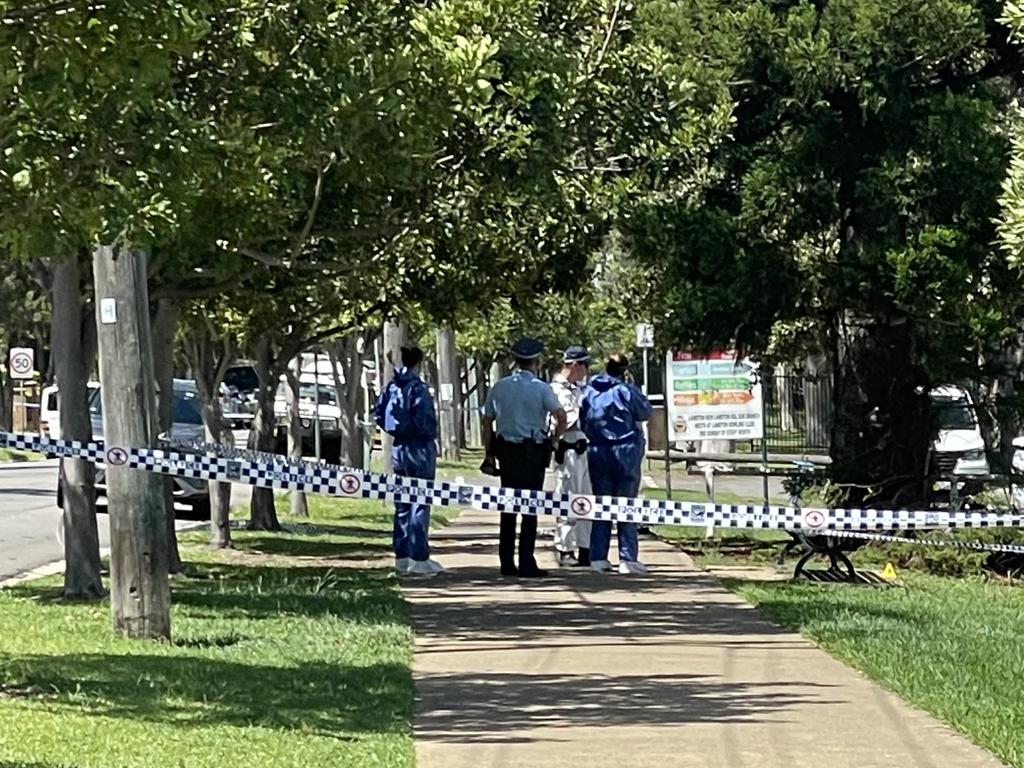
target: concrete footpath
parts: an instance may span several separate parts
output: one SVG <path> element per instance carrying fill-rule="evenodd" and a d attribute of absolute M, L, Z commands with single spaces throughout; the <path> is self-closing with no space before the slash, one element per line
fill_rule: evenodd
<path fill-rule="evenodd" d="M 450 570 L 435 579 L 403 582 L 414 611 L 416 708 L 414 724 L 418 768 L 456 768 L 636 766 L 723 768 L 947 768 L 994 768 L 1002 763 L 948 728 L 889 694 L 799 636 L 773 625 L 673 548 L 648 538 L 641 539 L 641 559 L 653 567 L 646 577 L 626 577 L 554 568 L 548 538 L 540 551 L 540 565 L 553 567 L 550 579 L 523 581 L 498 577 L 496 546 L 497 521 L 492 513 L 465 512 L 455 524 L 434 534 L 434 556 Z"/>

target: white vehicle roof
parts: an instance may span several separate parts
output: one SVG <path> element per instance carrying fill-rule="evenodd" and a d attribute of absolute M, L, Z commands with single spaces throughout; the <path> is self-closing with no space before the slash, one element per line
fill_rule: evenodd
<path fill-rule="evenodd" d="M 929 391 L 929 396 L 934 399 L 965 399 L 971 402 L 971 397 L 968 391 L 957 385 L 952 385 L 948 384 L 935 387 Z"/>

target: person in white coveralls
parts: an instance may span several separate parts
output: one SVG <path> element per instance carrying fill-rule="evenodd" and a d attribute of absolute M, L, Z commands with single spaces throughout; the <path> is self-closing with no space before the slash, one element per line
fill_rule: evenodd
<path fill-rule="evenodd" d="M 579 425 L 579 407 L 591 358 L 585 347 L 576 345 L 567 348 L 563 356 L 563 368 L 552 379 L 551 385 L 566 414 L 566 430 L 561 437 L 554 453 L 553 463 L 556 481 L 555 493 L 591 494 L 591 485 L 587 455 L 587 440 Z M 559 566 L 590 566 L 589 555 L 591 520 L 560 518 L 557 522 L 554 538 L 554 545 Z"/>

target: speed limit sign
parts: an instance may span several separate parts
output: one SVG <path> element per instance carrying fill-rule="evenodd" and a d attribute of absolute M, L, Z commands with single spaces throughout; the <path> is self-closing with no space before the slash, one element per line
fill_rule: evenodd
<path fill-rule="evenodd" d="M 9 370 L 12 379 L 30 379 L 34 378 L 34 350 L 31 348 L 20 348 L 16 347 L 10 349 L 9 360 Z"/>

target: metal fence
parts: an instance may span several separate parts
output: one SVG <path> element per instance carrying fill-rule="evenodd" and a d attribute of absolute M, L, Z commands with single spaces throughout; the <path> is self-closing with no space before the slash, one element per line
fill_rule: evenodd
<path fill-rule="evenodd" d="M 769 452 L 778 453 L 823 454 L 828 453 L 833 415 L 833 389 L 831 377 L 787 372 L 768 375 L 762 379 L 762 392 L 765 410 L 765 438 Z M 737 447 L 761 451 L 761 441 L 753 441 Z"/>

